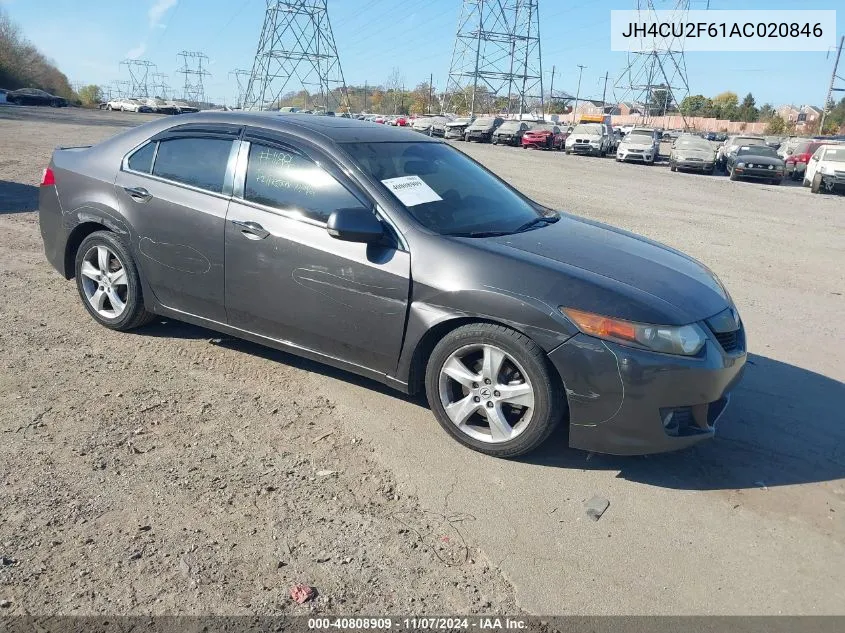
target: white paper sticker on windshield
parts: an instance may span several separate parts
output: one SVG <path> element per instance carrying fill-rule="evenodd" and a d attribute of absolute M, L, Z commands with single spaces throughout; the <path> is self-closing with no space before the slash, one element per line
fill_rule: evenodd
<path fill-rule="evenodd" d="M 412 175 L 382 180 L 382 182 L 405 206 L 409 207 L 430 202 L 439 201 L 443 199 L 417 175 Z"/>

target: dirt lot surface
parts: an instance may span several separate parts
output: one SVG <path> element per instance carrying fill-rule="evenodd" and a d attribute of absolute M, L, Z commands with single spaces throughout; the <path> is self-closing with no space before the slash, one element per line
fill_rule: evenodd
<path fill-rule="evenodd" d="M 665 166 L 618 165 L 613 160 L 458 143 L 460 147 L 539 201 L 659 239 L 702 260 L 723 278 L 744 317 L 750 342 L 750 366 L 714 441 L 679 454 L 621 459 L 567 450 L 563 433 L 530 459 L 504 462 L 466 451 L 443 434 L 423 403 L 343 372 L 173 321 L 160 321 L 128 335 L 99 328 L 84 311 L 73 283 L 63 280 L 44 260 L 37 220 L 37 183 L 55 145 L 92 143 L 149 117 L 144 115 L 0 107 L 0 602 L 4 613 L 338 613 L 735 614 L 845 614 L 845 385 L 845 197 L 814 196 L 801 187 L 729 182 L 726 178 L 670 173 Z M 610 507 L 598 523 L 585 516 L 583 502 L 596 494 L 609 499 Z M 317 587 L 317 599 L 299 607 L 287 594 L 296 581 Z"/>

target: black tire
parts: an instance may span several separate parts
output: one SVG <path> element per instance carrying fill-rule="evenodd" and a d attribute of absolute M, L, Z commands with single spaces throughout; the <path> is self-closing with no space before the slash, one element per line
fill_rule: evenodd
<path fill-rule="evenodd" d="M 812 180 L 810 189 L 813 194 L 819 194 L 821 191 L 821 182 L 822 184 L 821 174 L 816 174 Z"/>
<path fill-rule="evenodd" d="M 677 167 L 675 163 L 670 163 L 670 171 L 675 172 L 677 171 Z"/>
<path fill-rule="evenodd" d="M 780 179 L 775 179 L 771 181 L 771 184 L 776 186 L 781 185 L 782 180 Z"/>
<path fill-rule="evenodd" d="M 134 329 L 149 323 L 156 316 L 146 311 L 144 306 L 141 283 L 136 264 L 124 239 L 116 234 L 108 231 L 98 231 L 91 234 L 83 240 L 78 249 L 75 258 L 75 274 L 78 292 L 84 306 L 91 316 L 101 325 L 113 330 L 126 331 Z M 107 247 L 116 254 L 126 272 L 127 282 L 126 308 L 118 317 L 111 319 L 98 314 L 90 304 L 85 294 L 81 269 L 85 254 L 93 247 L 102 245 Z"/>
<path fill-rule="evenodd" d="M 738 178 L 735 173 L 735 170 L 728 168 L 728 172 L 729 178 L 731 181 L 735 181 L 739 179 Z"/>
<path fill-rule="evenodd" d="M 553 432 L 563 419 L 566 408 L 562 388 L 543 350 L 529 338 L 507 327 L 486 323 L 476 323 L 459 327 L 448 334 L 434 347 L 426 367 L 425 384 L 429 405 L 441 426 L 459 442 L 476 451 L 496 457 L 509 458 L 526 454 L 538 448 Z M 523 367 L 534 390 L 534 409 L 525 429 L 513 439 L 498 443 L 483 442 L 460 431 L 447 415 L 440 399 L 439 380 L 441 368 L 452 353 L 466 345 L 489 344 L 497 346 L 515 359 Z"/>
<path fill-rule="evenodd" d="M 571 153 L 571 151 L 566 149 L 564 150 L 566 155 L 570 155 Z"/>

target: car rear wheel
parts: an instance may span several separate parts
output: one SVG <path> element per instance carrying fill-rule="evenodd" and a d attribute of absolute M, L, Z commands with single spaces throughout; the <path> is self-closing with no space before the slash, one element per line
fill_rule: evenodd
<path fill-rule="evenodd" d="M 479 323 L 460 327 L 446 335 L 433 350 L 426 369 L 426 389 L 429 405 L 442 427 L 459 442 L 474 450 L 497 457 L 513 457 L 530 452 L 542 444 L 560 423 L 565 408 L 560 387 L 553 378 L 544 352 L 529 338 L 507 327 L 486 323 Z"/>
<path fill-rule="evenodd" d="M 133 329 L 149 322 L 155 316 L 144 309 L 140 279 L 135 263 L 124 240 L 115 234 L 107 231 L 97 231 L 83 240 L 76 254 L 75 265 L 77 287 L 85 308 L 98 323 L 111 329 L 124 331 Z"/>

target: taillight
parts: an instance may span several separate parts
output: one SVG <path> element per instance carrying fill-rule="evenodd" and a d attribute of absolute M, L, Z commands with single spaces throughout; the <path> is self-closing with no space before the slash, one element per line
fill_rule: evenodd
<path fill-rule="evenodd" d="M 807 163 L 809 160 L 811 155 L 808 153 L 803 153 L 801 154 L 795 155 L 795 162 Z"/>
<path fill-rule="evenodd" d="M 42 177 L 41 186 L 55 186 L 55 177 L 52 169 L 48 167 L 48 168 L 44 169 Z"/>

